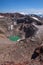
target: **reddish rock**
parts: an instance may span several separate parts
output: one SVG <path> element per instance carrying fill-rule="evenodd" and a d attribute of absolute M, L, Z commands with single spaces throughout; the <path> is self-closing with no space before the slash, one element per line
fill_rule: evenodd
<path fill-rule="evenodd" d="M 16 64 L 14 65 L 23 65 L 20 63 Z"/>

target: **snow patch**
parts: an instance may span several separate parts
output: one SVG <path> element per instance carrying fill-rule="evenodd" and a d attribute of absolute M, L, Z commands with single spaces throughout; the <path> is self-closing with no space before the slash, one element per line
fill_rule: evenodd
<path fill-rule="evenodd" d="M 34 19 L 38 21 L 41 21 L 37 18 L 35 17 L 31 17 Z"/>

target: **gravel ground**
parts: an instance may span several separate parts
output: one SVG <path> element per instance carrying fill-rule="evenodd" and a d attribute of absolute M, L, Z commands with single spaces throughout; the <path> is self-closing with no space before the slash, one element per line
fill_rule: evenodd
<path fill-rule="evenodd" d="M 39 46 L 38 43 L 30 41 L 31 40 L 27 40 L 27 43 L 24 39 L 24 41 L 16 42 L 18 43 L 11 42 L 11 43 L 10 45 L 8 40 L 7 43 L 8 44 L 3 44 L 5 41 L 2 42 L 2 45 L 0 42 L 0 65 L 41 65 L 39 61 L 39 58 L 36 58 L 36 60 L 31 60 L 31 57 L 35 49 L 35 48 Z M 1 39 L 1 41 L 2 41 L 2 40 Z"/>

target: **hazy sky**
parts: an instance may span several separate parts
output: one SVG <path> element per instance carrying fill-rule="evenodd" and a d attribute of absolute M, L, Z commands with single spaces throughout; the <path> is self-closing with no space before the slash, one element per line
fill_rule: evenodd
<path fill-rule="evenodd" d="M 0 0 L 0 12 L 15 12 L 28 13 L 40 13 L 38 14 L 43 13 L 43 0 Z"/>

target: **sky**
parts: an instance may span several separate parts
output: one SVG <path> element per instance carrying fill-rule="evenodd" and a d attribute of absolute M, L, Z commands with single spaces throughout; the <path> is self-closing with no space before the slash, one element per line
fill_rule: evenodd
<path fill-rule="evenodd" d="M 43 14 L 43 0 L 0 0 L 0 12 L 19 12 L 23 14 L 26 14 L 24 13 L 28 14 L 27 13 L 32 14 L 30 13 L 35 14 L 33 13 L 38 14 Z"/>

